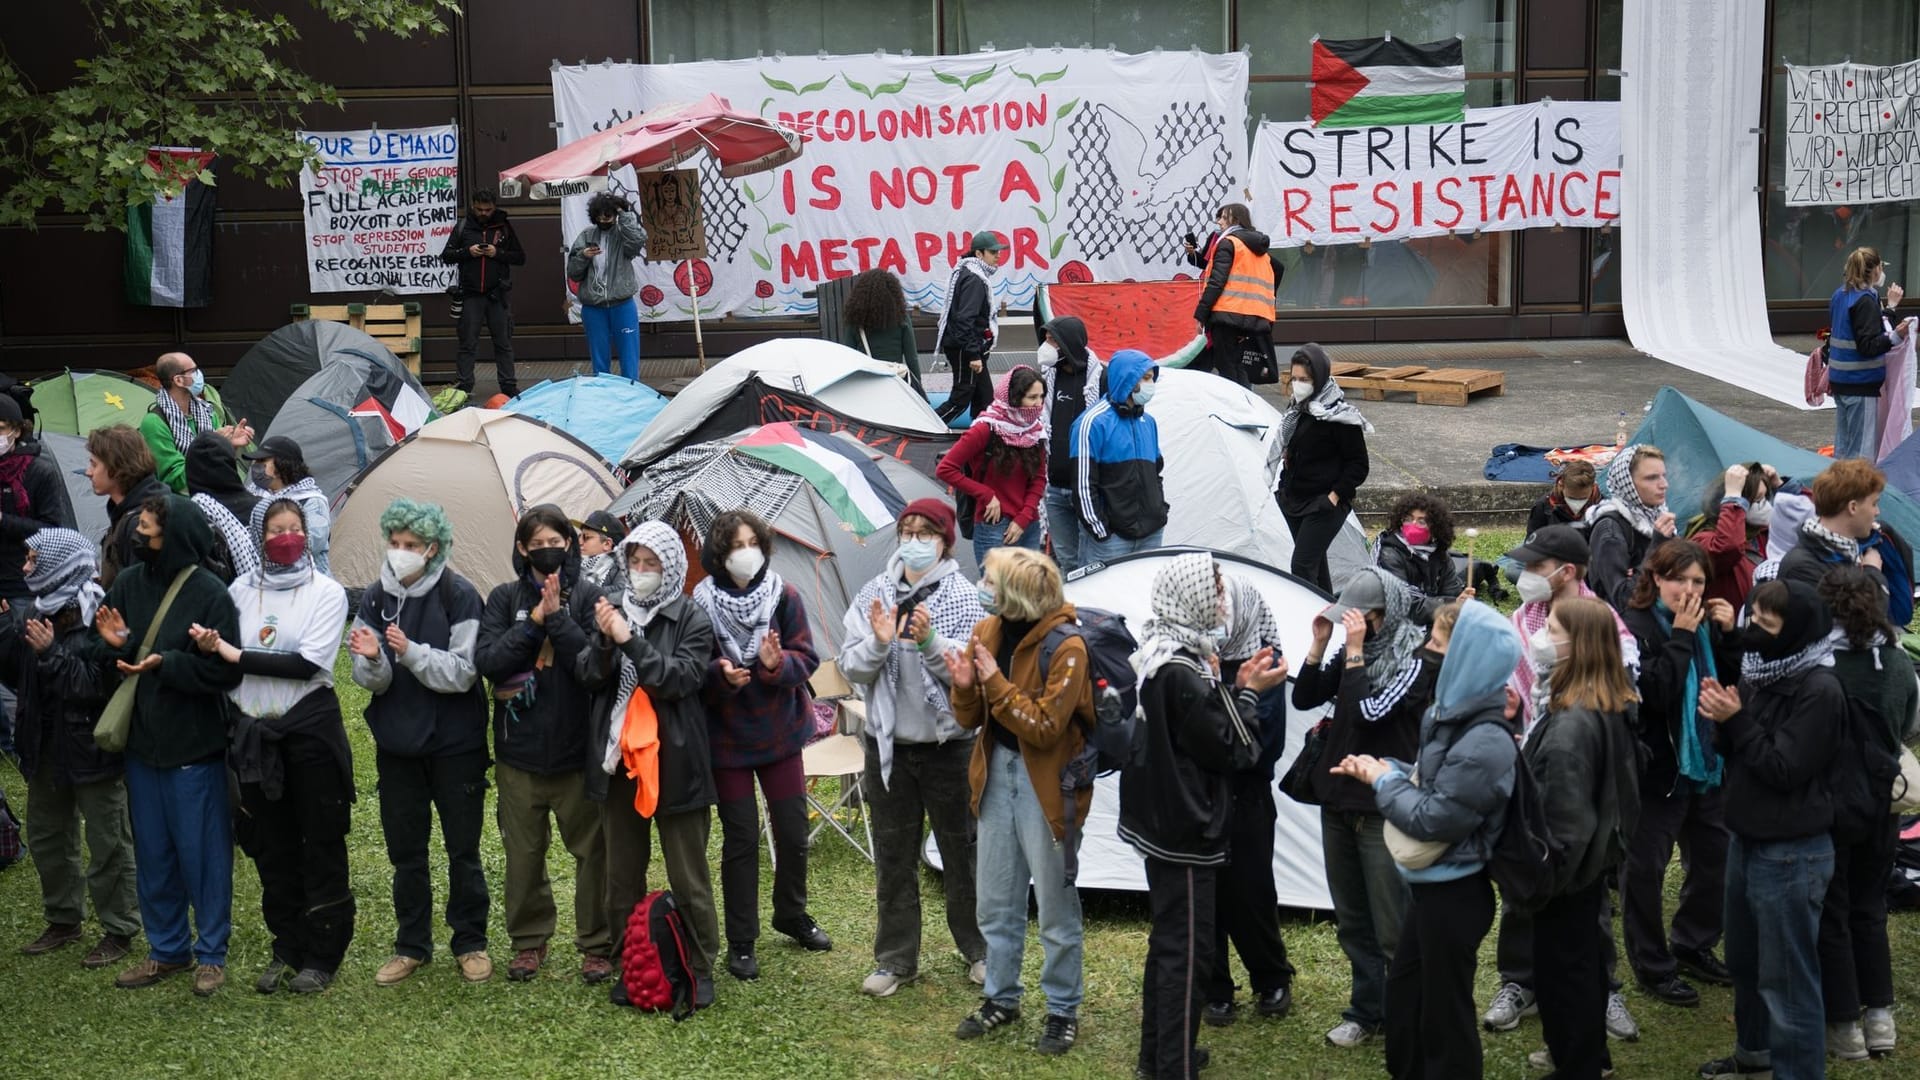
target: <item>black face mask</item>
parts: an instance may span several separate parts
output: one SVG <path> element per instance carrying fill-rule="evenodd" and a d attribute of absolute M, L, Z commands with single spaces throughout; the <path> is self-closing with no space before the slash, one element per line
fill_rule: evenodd
<path fill-rule="evenodd" d="M 1756 653 L 1767 659 L 1777 659 L 1782 652 L 1780 635 L 1768 632 L 1756 625 L 1750 624 L 1741 630 L 1735 639 L 1735 644 L 1744 651 Z"/>
<path fill-rule="evenodd" d="M 527 555 L 527 560 L 534 573 L 543 578 L 559 572 L 565 564 L 567 557 L 567 550 L 563 548 L 541 548 L 530 551 Z"/>
<path fill-rule="evenodd" d="M 163 549 L 156 549 L 150 546 L 144 538 L 139 538 L 139 542 L 135 550 L 136 556 L 141 563 L 150 566 L 156 566 L 159 562 L 163 553 Z"/>

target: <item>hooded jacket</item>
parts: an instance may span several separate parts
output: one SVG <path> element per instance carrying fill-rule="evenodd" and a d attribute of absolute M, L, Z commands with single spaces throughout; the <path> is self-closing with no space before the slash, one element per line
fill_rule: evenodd
<path fill-rule="evenodd" d="M 92 736 L 101 712 L 120 680 L 115 668 L 87 650 L 92 628 L 79 621 L 79 607 L 71 605 L 54 618 L 55 639 L 46 652 L 36 655 L 23 634 L 26 620 L 35 616 L 32 603 L 15 603 L 11 611 L 0 615 L 0 673 L 17 694 L 15 743 L 21 774 L 31 780 L 44 775 L 62 787 L 116 778 L 124 772 L 123 755 L 102 750 Z"/>
<path fill-rule="evenodd" d="M 701 810 L 717 802 L 707 718 L 702 696 L 714 647 L 714 628 L 705 611 L 683 595 L 660 606 L 643 630 L 634 632 L 627 643 L 618 646 L 593 629 L 594 648 L 590 649 L 595 677 L 602 680 L 592 703 L 589 751 L 596 764 L 606 753 L 612 715 L 620 690 L 619 656 L 623 654 L 634 665 L 639 688 L 647 693 L 658 720 L 660 788 L 655 816 Z M 586 793 L 589 799 L 605 801 L 609 789 L 610 775 L 595 764 L 586 770 Z M 616 608 L 621 607 L 621 596 L 608 597 Z"/>
<path fill-rule="evenodd" d="M 242 524 L 250 522 L 255 508 L 261 500 L 248 489 L 240 477 L 238 462 L 231 441 L 215 432 L 201 432 L 190 445 L 185 456 L 185 477 L 187 493 L 191 495 L 206 494 L 215 499 Z"/>
<path fill-rule="evenodd" d="M 1056 841 L 1064 839 L 1070 813 L 1076 830 L 1083 827 L 1092 804 L 1093 787 L 1077 788 L 1071 808 L 1062 789 L 1063 770 L 1085 747 L 1085 730 L 1075 717 L 1092 711 L 1092 677 L 1083 637 L 1067 635 L 1053 653 L 1045 679 L 1041 677 L 1039 652 L 1049 630 L 1077 619 L 1076 608 L 1069 603 L 1040 619 L 1013 648 L 1010 664 L 987 680 L 953 688 L 954 717 L 963 729 L 980 730 L 990 717 L 997 727 L 1013 732 L 1034 793 Z M 996 739 L 976 738 L 969 764 L 970 808 L 976 819 L 988 774 L 988 759 Z M 996 614 L 976 624 L 968 651 L 976 644 L 1000 656 L 1003 622 Z"/>
<path fill-rule="evenodd" d="M 1410 586 L 1417 595 L 1410 616 L 1423 625 L 1431 625 L 1436 610 L 1460 595 L 1466 587 L 1464 572 L 1454 561 L 1449 550 L 1437 548 L 1423 553 L 1414 550 L 1397 531 L 1384 532 L 1377 538 L 1374 551 L 1374 564 Z"/>
<path fill-rule="evenodd" d="M 1219 866 L 1227 862 L 1234 773 L 1251 765 L 1259 756 L 1258 724 L 1259 694 L 1211 678 L 1196 660 L 1182 654 L 1161 666 L 1138 690 L 1142 717 L 1136 730 L 1133 754 L 1121 775 L 1118 835 L 1146 857 L 1187 865 Z"/>
<path fill-rule="evenodd" d="M 377 747 L 386 753 L 409 757 L 437 757 L 485 750 L 489 703 L 477 669 L 477 642 L 483 604 L 475 587 L 446 563 L 446 552 L 438 552 L 439 565 L 427 569 L 413 585 L 401 585 L 383 561 L 380 580 L 363 592 L 353 627 L 370 629 L 381 642 L 377 657 L 352 656 L 352 679 L 373 694 L 364 715 Z M 409 640 L 406 654 L 397 657 L 384 640 L 388 625 L 397 625 Z"/>
<path fill-rule="evenodd" d="M 991 289 L 987 281 L 964 267 L 957 266 L 950 277 L 951 291 L 941 333 L 935 347 L 942 353 L 958 353 L 962 359 L 984 358 L 992 349 L 994 341 Z"/>
<path fill-rule="evenodd" d="M 1363 429 L 1357 425 L 1321 420 L 1302 408 L 1294 434 L 1285 449 L 1284 506 L 1303 509 L 1325 500 L 1329 492 L 1338 494 L 1341 508 L 1351 507 L 1356 491 L 1370 474 L 1370 464 Z M 1314 390 L 1317 394 L 1331 377 L 1331 359 L 1319 345 L 1308 342 L 1296 351 L 1296 359 L 1304 357 L 1312 377 Z"/>
<path fill-rule="evenodd" d="M 857 691 L 867 710 L 866 738 L 876 742 L 882 732 L 892 742 L 946 743 L 950 740 L 973 737 L 956 722 L 951 702 L 951 678 L 945 659 L 947 652 L 963 647 L 974 623 L 987 615 L 975 598 L 975 588 L 950 557 L 938 561 L 920 582 L 911 584 L 891 568 L 897 564 L 897 555 L 889 570 L 867 583 L 855 597 L 843 621 L 843 646 L 837 661 L 841 673 Z M 924 649 L 900 635 L 887 647 L 877 643 L 868 613 L 873 599 L 897 609 L 924 589 L 930 590 L 917 602 L 965 613 L 959 639 L 943 633 L 938 625 L 932 626 L 933 638 Z M 930 692 L 929 678 L 945 690 L 936 696 Z"/>
<path fill-rule="evenodd" d="M 95 633 L 89 642 L 89 659 L 111 666 L 116 659 L 132 663 L 176 574 L 190 568 L 190 573 L 154 635 L 153 652 L 162 657 L 159 669 L 140 675 L 126 753 L 128 757 L 158 770 L 223 759 L 228 742 L 228 694 L 244 677 L 239 666 L 198 650 L 187 632 L 195 623 L 218 630 L 224 641 L 241 642 L 238 615 L 225 582 L 200 565 L 213 549 L 212 532 L 198 508 L 186 497 L 169 494 L 162 548 L 154 562 L 137 562 L 119 572 L 103 603 L 121 613 L 129 631 L 125 644 L 116 649 Z"/>
<path fill-rule="evenodd" d="M 1217 324 L 1243 331 L 1268 331 L 1272 326 L 1272 319 L 1237 312 L 1216 310 L 1216 306 L 1230 283 L 1237 245 L 1244 245 L 1250 257 L 1266 263 L 1271 240 L 1266 234 L 1250 228 L 1237 226 L 1230 228 L 1214 242 L 1207 277 L 1194 314 L 1196 321 L 1206 324 Z M 1268 291 L 1278 287 L 1279 279 L 1278 267 L 1269 262 L 1268 266 L 1274 277 L 1273 285 Z"/>
<path fill-rule="evenodd" d="M 1859 553 L 1878 547 L 1882 553 L 1881 575 L 1885 578 L 1889 596 L 1889 618 L 1897 626 L 1906 626 L 1911 619 L 1913 610 L 1911 591 L 1913 559 L 1910 545 L 1890 526 L 1883 522 L 1876 525 L 1874 534 L 1859 542 Z M 1827 571 L 1836 566 L 1858 562 L 1858 556 L 1850 557 L 1833 547 L 1821 537 L 1802 528 L 1797 543 L 1779 562 L 1777 580 L 1800 584 L 1816 591 Z M 1893 565 L 1892 555 L 1898 555 L 1898 567 Z"/>
<path fill-rule="evenodd" d="M 1697 659 L 1698 637 L 1693 631 L 1670 632 L 1663 629 L 1653 608 L 1629 608 L 1620 616 L 1634 635 L 1639 647 L 1638 689 L 1641 699 L 1637 714 L 1640 738 L 1646 749 L 1641 795 L 1649 801 L 1677 794 L 1679 778 L 1678 760 L 1687 672 Z M 1708 630 L 1718 681 L 1733 686 L 1740 671 L 1740 653 L 1710 621 L 1702 621 Z M 1696 722 L 1707 730 L 1713 726 L 1702 716 Z M 1698 673 L 1705 679 L 1704 664 Z"/>
<path fill-rule="evenodd" d="M 43 526 L 75 528 L 75 518 L 69 495 L 58 464 L 37 439 L 25 436 L 0 462 L 5 464 L 21 460 L 26 462 L 19 484 L 27 505 L 23 511 L 20 494 L 9 487 L 0 487 L 0 598 L 20 599 L 31 595 L 24 582 L 21 567 L 25 560 L 27 537 Z"/>
<path fill-rule="evenodd" d="M 1076 465 L 1075 486 L 1082 523 L 1098 541 L 1113 534 L 1133 541 L 1147 538 L 1166 526 L 1169 511 L 1162 482 L 1163 465 L 1156 421 L 1143 408 L 1130 400 L 1141 379 L 1158 368 L 1146 354 L 1130 349 L 1117 351 L 1107 365 L 1105 398 L 1083 413 L 1072 429 L 1071 444 Z"/>
<path fill-rule="evenodd" d="M 1553 895 L 1565 895 L 1585 889 L 1622 861 L 1628 840 L 1637 825 L 1640 803 L 1640 750 L 1632 730 L 1637 726 L 1631 708 L 1622 714 L 1575 708 L 1549 713 L 1531 728 L 1523 752 L 1540 788 L 1544 818 L 1562 856 L 1554 871 Z"/>
<path fill-rule="evenodd" d="M 1071 445 L 1071 433 L 1079 417 L 1101 398 L 1101 386 L 1105 365 L 1089 347 L 1086 328 L 1081 318 L 1063 316 L 1046 323 L 1043 329 L 1060 356 L 1055 364 L 1041 368 L 1048 398 L 1043 420 L 1047 443 L 1047 481 L 1050 486 L 1071 489 L 1076 483 L 1076 467 Z"/>
<path fill-rule="evenodd" d="M 494 685 L 494 755 L 499 762 L 537 775 L 561 775 L 597 767 L 597 760 L 590 757 L 592 696 L 605 682 L 605 660 L 593 656 L 594 609 L 603 592 L 581 576 L 578 534 L 566 524 L 567 559 L 559 573 L 565 598 L 557 612 L 540 624 L 530 614 L 541 601 L 541 589 L 532 582 L 528 560 L 515 545 L 512 563 L 516 578 L 493 589 L 482 612 L 475 660 L 477 671 Z"/>
<path fill-rule="evenodd" d="M 1817 664 L 1799 674 L 1778 679 L 1756 689 L 1747 679 L 1738 687 L 1743 707 L 1719 724 L 1717 744 L 1726 759 L 1725 816 L 1729 830 L 1744 840 L 1761 842 L 1807 838 L 1831 831 L 1835 817 L 1829 774 L 1839 746 L 1839 727 L 1847 715 L 1846 694 L 1831 664 Z M 1780 642 L 1783 657 L 1821 643 L 1831 631 L 1831 618 L 1812 590 L 1796 583 L 1789 585 L 1791 597 Z"/>
<path fill-rule="evenodd" d="M 578 284 L 578 298 L 582 304 L 599 307 L 619 304 L 633 297 L 639 288 L 632 261 L 644 253 L 646 234 L 635 211 L 625 210 L 618 213 L 613 229 L 604 229 L 593 223 L 577 235 L 569 249 L 566 267 L 567 279 Z M 586 247 L 598 245 L 604 250 L 598 258 L 585 254 Z M 605 265 L 605 275 L 595 274 L 596 263 L 603 260 Z"/>
<path fill-rule="evenodd" d="M 109 524 L 106 536 L 102 543 L 101 582 L 104 587 L 111 588 L 121 570 L 138 564 L 137 550 L 141 543 L 136 531 L 140 509 L 149 499 L 171 496 L 171 489 L 153 473 L 139 480 L 119 502 L 108 501 L 106 507 Z"/>
<path fill-rule="evenodd" d="M 525 264 L 526 256 L 505 209 L 497 207 L 487 222 L 481 222 L 470 208 L 450 235 L 440 256 L 442 263 L 458 265 L 459 288 L 468 295 L 485 296 L 504 293 L 512 288 L 511 267 Z M 498 253 L 491 257 L 472 255 L 468 250 L 474 246 L 494 246 Z"/>

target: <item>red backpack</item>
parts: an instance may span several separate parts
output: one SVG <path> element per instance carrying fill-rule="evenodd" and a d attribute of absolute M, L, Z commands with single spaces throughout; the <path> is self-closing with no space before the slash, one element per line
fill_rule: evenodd
<path fill-rule="evenodd" d="M 694 1013 L 694 978 L 691 968 L 687 928 L 670 891 L 658 890 L 649 893 L 637 904 L 627 921 L 621 954 L 621 972 L 611 991 L 612 1002 L 650 1012 L 668 1011 L 677 1022 Z"/>

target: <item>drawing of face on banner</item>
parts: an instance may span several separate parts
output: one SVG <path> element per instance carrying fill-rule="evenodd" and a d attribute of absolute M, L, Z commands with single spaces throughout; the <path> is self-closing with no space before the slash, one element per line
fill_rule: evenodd
<path fill-rule="evenodd" d="M 656 262 L 708 258 L 708 253 L 698 197 L 698 173 L 689 169 L 642 174 L 639 191 L 643 224 L 647 233 L 646 260 Z"/>
<path fill-rule="evenodd" d="M 555 68 L 553 78 L 563 143 L 652 107 L 712 94 L 798 130 L 805 144 L 801 158 L 769 172 L 728 179 L 704 156 L 689 162 L 699 174 L 692 188 L 715 282 L 700 311 L 806 315 L 817 309 L 805 295 L 820 282 L 879 267 L 900 275 L 911 303 L 928 312 L 943 309 L 951 275 L 976 230 L 992 230 L 1008 246 L 992 284 L 995 302 L 1015 311 L 1030 307 L 1039 284 L 1058 281 L 1070 265 L 1098 280 L 1167 279 L 1184 270 L 1182 235 L 1207 231 L 1220 204 L 1245 198 L 1247 57 L 1242 53 L 1129 55 L 1096 50 L 1011 51 L 942 57 L 862 56 Z M 666 263 L 650 243 L 650 260 L 639 272 L 664 298 L 647 316 L 665 321 L 692 317 Z"/>

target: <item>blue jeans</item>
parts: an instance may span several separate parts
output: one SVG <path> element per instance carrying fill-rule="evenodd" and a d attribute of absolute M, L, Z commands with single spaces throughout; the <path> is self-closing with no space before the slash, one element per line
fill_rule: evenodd
<path fill-rule="evenodd" d="M 1080 898 L 1075 888 L 1066 883 L 1063 842 L 1055 839 L 1032 786 L 1021 754 L 993 742 L 988 748 L 988 772 L 979 800 L 975 916 L 987 946 L 985 998 L 1007 1007 L 1017 1007 L 1022 996 L 1021 973 L 1026 939 L 1028 886 L 1030 881 L 1038 906 L 1040 939 L 1045 953 L 1040 982 L 1049 1013 L 1073 1018 L 1084 995 L 1082 960 L 1083 926 Z"/>
<path fill-rule="evenodd" d="M 1046 489 L 1044 500 L 1047 531 L 1052 543 L 1052 553 L 1063 574 L 1067 574 L 1080 567 L 1083 540 L 1087 539 L 1079 517 L 1078 500 L 1073 489 L 1050 485 Z"/>
<path fill-rule="evenodd" d="M 224 760 L 159 770 L 127 757 L 126 782 L 135 853 L 136 892 L 152 959 L 166 964 L 185 963 L 190 956 L 201 964 L 224 965 L 231 928 L 233 861 L 232 823 Z M 189 927 L 188 905 L 192 907 L 193 927 Z"/>
<path fill-rule="evenodd" d="M 996 547 L 1011 546 L 1036 551 L 1040 550 L 1042 535 L 1038 520 L 1033 522 L 1023 530 L 1018 540 L 1010 545 L 1005 543 L 1004 536 L 1012 520 L 1003 515 L 1002 520 L 995 523 L 980 521 L 974 523 L 972 541 L 976 564 L 983 564 L 988 551 Z"/>
<path fill-rule="evenodd" d="M 1801 1080 L 1825 1076 L 1825 1021 L 1818 942 L 1822 906 L 1834 868 L 1834 853 L 1830 834 L 1810 838 L 1778 841 L 1754 841 L 1735 835 L 1729 844 L 1726 874 L 1725 956 L 1734 981 L 1737 1057 L 1748 1065 L 1771 1065 L 1776 1080 Z"/>
<path fill-rule="evenodd" d="M 1835 434 L 1834 459 L 1861 458 L 1871 462 L 1876 461 L 1878 436 L 1877 397 L 1834 395 L 1836 425 Z"/>
<path fill-rule="evenodd" d="M 1378 815 L 1321 809 L 1324 860 L 1328 885 L 1336 916 L 1337 939 L 1348 960 L 1352 974 L 1350 1002 L 1342 1017 L 1371 1030 L 1378 1030 L 1385 1021 L 1387 977 L 1390 962 L 1398 946 L 1409 901 L 1409 889 L 1385 844 L 1383 833 L 1384 820 Z"/>
<path fill-rule="evenodd" d="M 610 353 L 616 342 L 619 354 L 621 374 L 630 379 L 639 380 L 639 361 L 638 312 L 632 297 L 610 306 L 581 305 L 582 324 L 587 338 L 594 373 L 609 372 Z"/>
<path fill-rule="evenodd" d="M 1163 546 L 1164 528 L 1144 538 L 1133 540 L 1127 539 L 1110 532 L 1106 540 L 1098 539 L 1090 535 L 1083 535 L 1080 552 L 1082 565 L 1103 564 L 1132 553 L 1153 550 Z"/>

